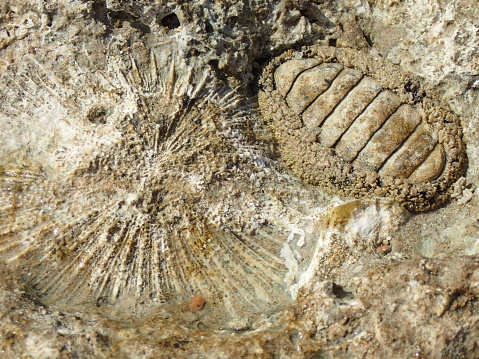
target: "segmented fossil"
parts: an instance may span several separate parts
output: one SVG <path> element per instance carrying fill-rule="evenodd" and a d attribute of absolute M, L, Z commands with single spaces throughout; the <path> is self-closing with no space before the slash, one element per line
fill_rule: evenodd
<path fill-rule="evenodd" d="M 234 219 L 235 211 L 224 210 L 241 199 L 234 193 L 249 192 L 255 169 L 240 172 L 238 168 L 250 167 L 248 148 L 241 149 L 241 135 L 236 127 L 242 125 L 250 111 L 236 90 L 224 85 L 211 74 L 209 69 L 166 56 L 164 47 L 160 55 L 168 61 L 160 63 L 153 49 L 147 57 L 135 54 L 125 59 L 111 57 L 108 73 L 100 71 L 64 80 L 57 78 L 34 61 L 24 63 L 25 69 L 3 75 L 3 97 L 11 105 L 1 108 L 1 121 L 7 125 L 12 118 L 21 118 L 35 125 L 36 121 L 50 122 L 50 130 L 62 133 L 51 141 L 51 146 L 32 145 L 32 149 L 52 150 L 41 165 L 3 163 L 0 173 L 0 252 L 4 260 L 19 262 L 27 282 L 46 300 L 75 304 L 94 300 L 99 304 L 122 302 L 122 308 L 130 308 L 148 301 L 186 303 L 194 295 L 202 295 L 210 308 L 225 307 L 229 315 L 247 306 L 249 310 L 269 310 L 286 298 L 283 280 L 284 267 L 279 255 L 282 244 L 279 237 L 268 235 L 268 228 L 254 228 L 256 234 L 248 235 L 236 227 L 244 225 L 242 218 Z M 15 156 L 15 144 L 3 147 Z"/>
<path fill-rule="evenodd" d="M 325 47 L 305 47 L 301 52 L 289 51 L 276 58 L 265 68 L 261 82 L 262 90 L 259 95 L 260 108 L 264 116 L 270 120 L 285 161 L 299 177 L 308 182 L 353 196 L 390 196 L 410 210 L 421 211 L 435 208 L 447 199 L 452 185 L 463 173 L 466 163 L 465 147 L 458 118 L 445 106 L 438 105 L 432 93 L 428 91 L 427 96 L 419 82 L 386 61 L 352 49 Z"/>

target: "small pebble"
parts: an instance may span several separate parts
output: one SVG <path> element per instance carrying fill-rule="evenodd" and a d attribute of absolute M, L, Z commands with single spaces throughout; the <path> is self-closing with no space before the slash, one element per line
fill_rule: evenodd
<path fill-rule="evenodd" d="M 203 305 L 204 305 L 205 301 L 202 296 L 196 295 L 191 298 L 189 303 L 189 307 L 192 311 L 196 312 L 202 309 Z"/>
<path fill-rule="evenodd" d="M 389 252 L 390 250 L 390 245 L 384 244 L 375 249 L 379 253 L 384 253 L 382 254 Z"/>

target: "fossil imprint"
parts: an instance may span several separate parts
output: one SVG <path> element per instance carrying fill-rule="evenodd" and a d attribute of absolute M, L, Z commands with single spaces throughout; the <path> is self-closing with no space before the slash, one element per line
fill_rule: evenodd
<path fill-rule="evenodd" d="M 458 118 L 446 107 L 437 105 L 433 100 L 425 96 L 424 91 L 416 81 L 385 61 L 351 49 L 339 49 L 327 47 L 309 47 L 300 52 L 289 51 L 275 59 L 265 68 L 261 84 L 263 88 L 259 95 L 260 107 L 264 116 L 269 119 L 281 148 L 283 157 L 296 174 L 305 181 L 358 197 L 375 195 L 392 197 L 412 211 L 420 211 L 433 208 L 444 202 L 451 186 L 463 172 L 466 163 L 465 150 Z"/>
<path fill-rule="evenodd" d="M 72 304 L 94 301 L 99 305 L 119 303 L 123 308 L 135 308 L 142 303 L 179 303 L 197 295 L 203 296 L 208 304 L 206 310 L 221 306 L 230 316 L 245 307 L 268 311 L 287 297 L 282 280 L 285 270 L 279 255 L 282 243 L 278 236 L 269 235 L 267 226 L 254 229 L 255 235 L 244 234 L 243 228 L 249 224 L 234 211 L 240 207 L 236 202 L 252 201 L 251 184 L 262 172 L 249 162 L 253 149 L 243 144 L 238 130 L 251 112 L 238 91 L 223 84 L 206 69 L 176 58 L 162 49 L 135 53 L 125 59 L 112 56 L 107 69 L 86 75 L 71 67 L 66 70 L 82 73 L 67 80 L 60 79 L 39 67 L 34 61 L 24 61 L 25 70 L 16 69 L 16 74 L 7 73 L 0 79 L 5 85 L 1 94 L 10 104 L 0 108 L 0 118 L 5 125 L 13 119 L 27 127 L 22 138 L 43 129 L 48 143 L 45 147 L 39 140 L 30 146 L 35 160 L 3 163 L 0 167 L 0 257 L 3 261 L 18 263 L 27 283 L 48 301 Z M 15 154 L 16 140 L 8 148 L 7 137 L 3 150 Z M 16 127 L 12 126 L 10 137 L 15 138 Z M 53 138 L 56 127 L 60 135 Z M 40 126 L 47 121 L 49 128 Z"/>

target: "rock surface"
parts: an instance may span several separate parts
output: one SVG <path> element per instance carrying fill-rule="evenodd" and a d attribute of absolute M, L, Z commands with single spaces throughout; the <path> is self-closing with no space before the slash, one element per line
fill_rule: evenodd
<path fill-rule="evenodd" d="M 474 192 L 479 170 L 479 69 L 477 60 L 479 7 L 473 0 L 375 1 L 221 1 L 213 2 L 163 1 L 63 1 L 5 0 L 0 7 L 0 255 L 2 261 L 0 287 L 0 350 L 4 357 L 187 358 L 385 358 L 423 357 L 430 358 L 479 358 L 479 252 L 478 199 Z M 385 199 L 350 199 L 323 187 L 302 183 L 285 165 L 270 126 L 257 109 L 258 82 L 263 68 L 272 58 L 305 45 L 348 47 L 386 59 L 412 75 L 437 94 L 437 101 L 449 106 L 461 121 L 468 160 L 467 173 L 454 184 L 452 197 L 440 209 L 413 215 Z M 201 309 L 193 312 L 188 306 L 194 295 L 205 299 Z"/>

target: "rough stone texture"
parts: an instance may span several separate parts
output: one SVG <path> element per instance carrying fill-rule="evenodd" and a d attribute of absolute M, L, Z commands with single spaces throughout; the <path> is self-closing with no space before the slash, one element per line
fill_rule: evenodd
<path fill-rule="evenodd" d="M 430 358 L 478 358 L 478 196 L 467 199 L 477 186 L 479 135 L 477 39 L 478 8 L 475 1 L 266 1 L 53 1 L 47 2 L 8 0 L 0 4 L 0 249 L 2 260 L 0 288 L 0 349 L 5 357 L 260 358 L 402 358 L 411 356 Z M 409 216 L 391 202 L 365 202 L 338 197 L 312 185 L 302 183 L 282 161 L 273 135 L 256 108 L 257 81 L 264 65 L 282 52 L 305 45 L 349 47 L 385 58 L 421 79 L 421 83 L 437 92 L 437 101 L 449 106 L 461 119 L 469 165 L 465 178 L 454 186 L 454 198 L 437 210 Z M 168 235 L 163 243 L 177 245 L 184 261 L 173 266 L 176 285 L 171 297 L 151 290 L 155 285 L 145 273 L 157 271 L 148 242 L 164 229 Z M 262 278 L 261 253 L 272 253 L 278 266 Z M 233 283 L 251 298 L 238 297 L 226 304 L 223 290 Z M 202 295 L 206 300 L 203 309 L 193 313 L 187 306 L 192 295 Z M 211 239 L 220 252 L 200 250 Z M 212 296 L 189 291 L 189 281 Z M 229 239 L 237 246 L 228 259 Z M 171 152 L 155 152 L 158 142 Z M 262 286 L 272 290 L 273 296 L 261 290 Z"/>
<path fill-rule="evenodd" d="M 378 267 L 369 273 L 357 277 L 352 286 L 344 288 L 331 281 L 317 282 L 310 290 L 301 292 L 295 305 L 275 315 L 266 315 L 252 325 L 251 330 L 237 332 L 225 331 L 211 331 L 196 327 L 197 319 L 191 321 L 191 326 L 180 325 L 171 319 L 153 315 L 133 320 L 87 306 L 67 307 L 59 311 L 45 307 L 16 280 L 14 274 L 2 273 L 8 284 L 3 281 L 1 306 L 2 312 L 2 353 L 7 357 L 26 355 L 43 358 L 56 357 L 92 356 L 102 358 L 111 357 L 210 358 L 257 357 L 325 358 L 382 357 L 401 358 L 407 356 L 431 358 L 452 358 L 456 357 L 477 358 L 478 343 L 475 334 L 479 329 L 478 303 L 479 289 L 479 264 L 477 256 L 442 260 L 418 258 L 394 265 Z"/>

